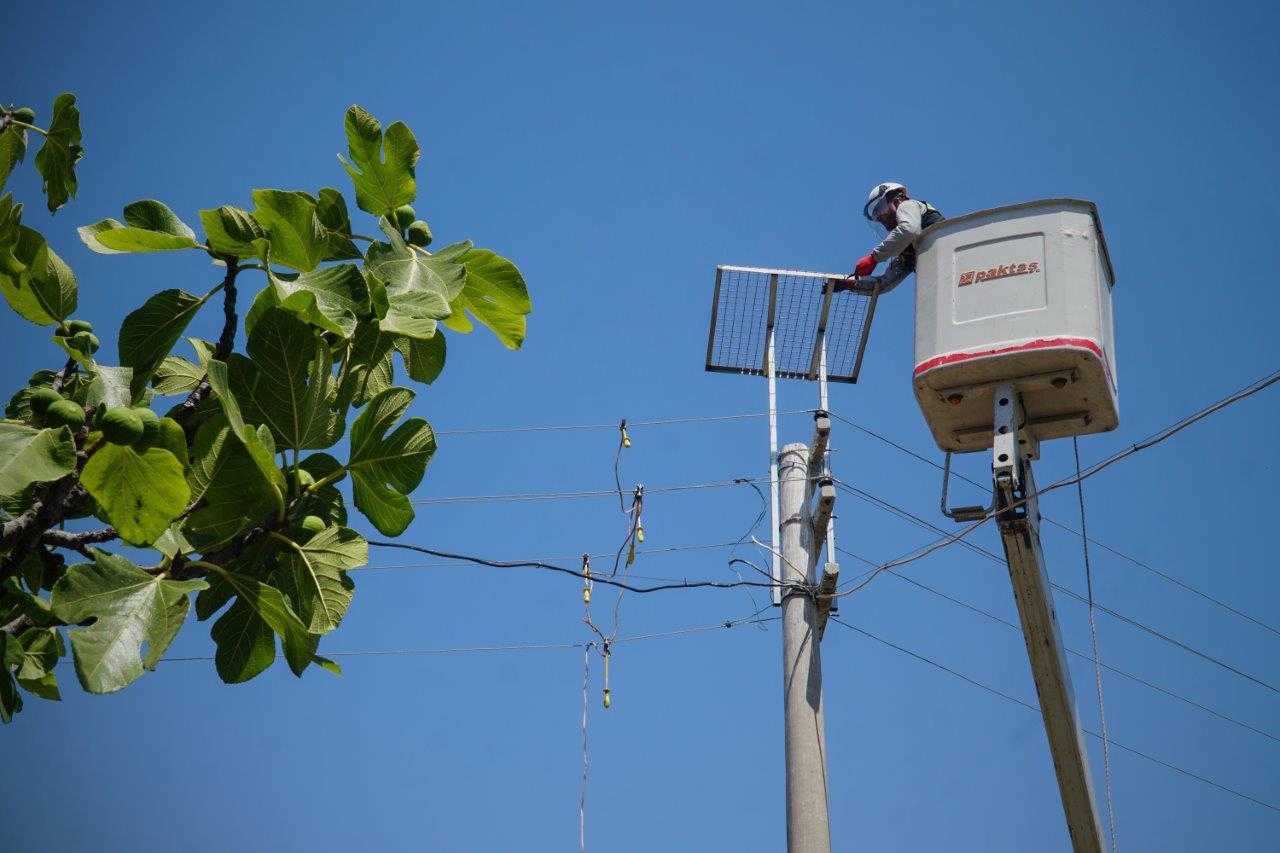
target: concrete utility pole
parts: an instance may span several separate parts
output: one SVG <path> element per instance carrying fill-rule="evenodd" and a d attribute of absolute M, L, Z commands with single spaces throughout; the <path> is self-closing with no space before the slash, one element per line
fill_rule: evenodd
<path fill-rule="evenodd" d="M 801 592 L 785 591 L 782 602 L 782 625 L 787 835 L 789 853 L 827 853 L 831 850 L 827 787 L 819 619 L 818 607 L 813 598 Z M 806 501 L 809 479 L 809 451 L 805 444 L 788 444 L 779 452 L 780 484 L 780 532 L 783 582 L 806 584 L 821 542 L 814 542 Z"/>

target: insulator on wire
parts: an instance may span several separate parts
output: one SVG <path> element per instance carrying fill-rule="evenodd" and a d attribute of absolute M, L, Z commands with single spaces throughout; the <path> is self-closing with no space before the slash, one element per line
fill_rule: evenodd
<path fill-rule="evenodd" d="M 603 661 L 603 692 L 602 703 L 604 709 L 609 709 L 612 703 L 611 696 L 611 691 L 609 685 L 609 668 L 611 655 L 607 643 L 602 653 Z"/>
<path fill-rule="evenodd" d="M 582 572 L 584 577 L 584 583 L 582 595 L 584 605 L 590 604 L 593 583 L 591 577 L 591 572 L 590 559 L 589 555 L 584 553 L 582 558 L 583 562 Z"/>
<path fill-rule="evenodd" d="M 642 521 L 637 521 L 636 536 L 637 541 L 641 543 L 645 542 L 645 529 Z"/>
<path fill-rule="evenodd" d="M 619 425 L 621 446 L 624 448 L 631 448 L 631 441 L 627 427 L 627 422 L 624 418 Z"/>

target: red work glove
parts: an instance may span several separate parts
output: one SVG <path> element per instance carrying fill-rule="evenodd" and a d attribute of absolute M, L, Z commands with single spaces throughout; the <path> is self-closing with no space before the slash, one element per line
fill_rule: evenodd
<path fill-rule="evenodd" d="M 859 277 L 864 277 L 868 276 L 873 272 L 877 262 L 873 254 L 868 254 L 857 260 L 854 270 L 854 274 Z"/>

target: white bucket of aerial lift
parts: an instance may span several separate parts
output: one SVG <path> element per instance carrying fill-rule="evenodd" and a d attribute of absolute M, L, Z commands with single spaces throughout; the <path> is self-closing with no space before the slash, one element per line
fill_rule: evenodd
<path fill-rule="evenodd" d="M 942 221 L 926 230 L 918 242 L 914 386 L 921 409 L 940 449 L 963 453 L 993 446 L 993 390 L 999 383 L 1012 382 L 1021 396 L 1029 435 L 1041 440 L 1112 430 L 1119 424 L 1112 306 L 1113 270 L 1096 205 L 1083 199 L 1053 198 L 985 210 Z"/>

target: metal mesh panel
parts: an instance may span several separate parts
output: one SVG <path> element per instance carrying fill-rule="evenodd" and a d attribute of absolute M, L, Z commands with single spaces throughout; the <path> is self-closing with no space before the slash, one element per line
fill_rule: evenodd
<path fill-rule="evenodd" d="M 775 335 L 775 367 L 778 378 L 815 379 L 817 367 L 816 351 L 822 319 L 825 280 L 838 274 L 787 270 L 721 266 L 717 268 L 706 364 L 706 370 L 763 376 L 766 372 L 765 347 L 771 318 Z M 829 381 L 856 382 L 860 353 L 869 330 L 871 298 L 863 293 L 833 294 L 826 318 L 827 364 Z"/>

